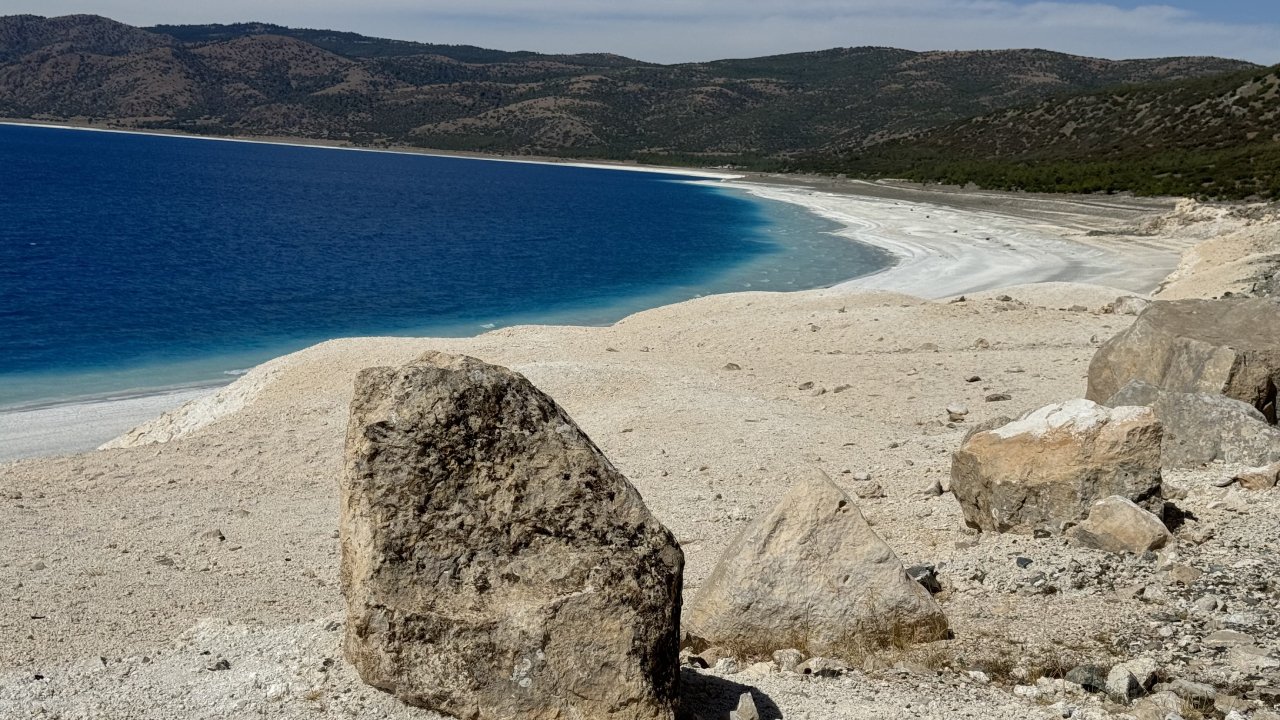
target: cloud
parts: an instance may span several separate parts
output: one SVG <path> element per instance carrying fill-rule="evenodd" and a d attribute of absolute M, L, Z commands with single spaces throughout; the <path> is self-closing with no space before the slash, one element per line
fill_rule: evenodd
<path fill-rule="evenodd" d="M 136 24 L 265 21 L 295 26 L 324 27 L 404 39 L 552 52 L 608 51 L 652 61 L 671 62 L 752 56 L 841 46 L 878 45 L 923 50 L 1039 47 L 1079 54 L 1115 58 L 1218 54 L 1268 64 L 1280 63 L 1280 22 L 1244 24 L 1214 19 L 1210 14 L 1157 4 L 1126 8 L 1106 2 L 1016 2 L 1012 0 L 669 0 L 647 0 L 639 4 L 594 0 L 377 0 L 280 0 L 267 4 L 257 0 L 221 0 L 216 4 L 163 2 L 159 0 L 0 0 L 0 13 L 31 12 L 47 15 L 89 11 Z"/>

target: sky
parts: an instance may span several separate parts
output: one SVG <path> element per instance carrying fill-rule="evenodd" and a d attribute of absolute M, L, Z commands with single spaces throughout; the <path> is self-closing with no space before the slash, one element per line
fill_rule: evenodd
<path fill-rule="evenodd" d="M 652 62 L 672 63 L 865 45 L 889 46 L 918 50 L 1041 48 L 1114 59 L 1186 55 L 1213 55 L 1243 59 L 1269 65 L 1280 63 L 1280 0 L 1167 0 L 1157 3 L 1132 0 L 326 0 L 219 0 L 215 2 L 157 0 L 0 0 L 0 15 L 27 13 L 49 16 L 76 13 L 98 14 L 136 25 L 262 21 L 297 27 L 336 29 L 407 40 L 546 52 L 610 52 Z"/>

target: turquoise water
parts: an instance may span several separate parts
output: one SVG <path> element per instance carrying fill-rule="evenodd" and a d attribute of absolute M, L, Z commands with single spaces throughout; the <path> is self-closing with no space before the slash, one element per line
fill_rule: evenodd
<path fill-rule="evenodd" d="M 879 270 L 890 262 L 883 252 L 831 235 L 837 226 L 790 204 L 768 202 L 676 175 L 142 135 L 0 125 L 0 380 L 0 407 L 25 407 L 93 397 L 109 397 L 226 380 L 259 362 L 330 338 L 359 335 L 472 335 L 494 327 L 527 323 L 606 324 L 635 311 L 711 293 L 745 290 L 792 290 L 822 286 Z"/>

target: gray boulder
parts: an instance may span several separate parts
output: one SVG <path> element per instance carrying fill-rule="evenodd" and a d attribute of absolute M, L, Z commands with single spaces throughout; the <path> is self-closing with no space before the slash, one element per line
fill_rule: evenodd
<path fill-rule="evenodd" d="M 1126 407 L 1110 409 L 1082 399 L 1043 407 L 1012 423 L 970 436 L 952 456 L 951 491 L 960 504 L 967 526 L 986 532 L 1017 532 L 1029 535 L 1040 529 L 1056 533 L 1084 519 L 1095 501 L 1117 494 L 1153 511 L 1162 507 L 1160 459 L 1161 427 L 1150 408 Z"/>
<path fill-rule="evenodd" d="M 1280 429 L 1268 424 L 1262 413 L 1249 404 L 1219 394 L 1174 392 L 1165 390 L 1140 380 L 1133 380 L 1105 403 L 1109 406 L 1147 406 L 1152 408 L 1163 427 L 1161 457 L 1162 467 L 1194 467 L 1218 461 L 1234 464 L 1258 466 L 1280 459 Z"/>
<path fill-rule="evenodd" d="M 1089 367 L 1087 398 L 1102 404 L 1135 379 L 1173 392 L 1222 394 L 1253 406 L 1275 425 L 1277 389 L 1280 385 L 1280 303 L 1274 299 L 1247 299 L 1155 301 L 1139 315 L 1131 326 L 1100 346 Z"/>
<path fill-rule="evenodd" d="M 555 402 L 517 373 L 470 358 L 432 353 L 400 368 L 373 367 L 358 374 L 351 410 L 341 495 L 341 583 L 346 602 L 345 655 L 366 682 L 412 704 L 461 718 L 670 720 L 677 699 L 679 624 L 683 555 L 672 535 L 651 515 L 637 492 Z"/>
<path fill-rule="evenodd" d="M 773 509 L 750 522 L 730 545 L 687 609 L 685 619 L 690 632 L 710 642 L 748 654 L 766 656 L 777 650 L 803 648 L 806 653 L 841 657 L 887 642 L 931 641 L 946 635 L 948 622 L 927 590 L 908 577 L 899 559 L 866 521 L 851 498 L 818 469 L 808 470 Z"/>

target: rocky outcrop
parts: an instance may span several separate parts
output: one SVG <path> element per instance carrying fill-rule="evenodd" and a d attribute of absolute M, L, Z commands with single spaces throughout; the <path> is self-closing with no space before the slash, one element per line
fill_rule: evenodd
<path fill-rule="evenodd" d="M 648 511 L 639 495 L 557 404 L 517 373 L 470 358 L 431 353 L 401 368 L 370 368 L 359 373 L 351 409 L 341 501 L 341 581 L 347 605 L 345 653 L 365 681 L 410 703 L 462 718 L 670 720 L 677 697 L 679 624 L 683 554 L 672 536 Z"/>
<path fill-rule="evenodd" d="M 897 556 L 873 530 L 850 497 L 819 470 L 808 470 L 773 509 L 749 523 L 730 545 L 686 611 L 686 626 L 694 635 L 749 655 L 767 656 L 777 650 L 797 648 L 809 654 L 840 655 L 891 640 L 934 640 L 946 634 L 947 621 L 927 590 L 909 578 Z"/>
<path fill-rule="evenodd" d="M 1069 531 L 1072 538 L 1083 546 L 1114 553 L 1128 552 L 1138 554 L 1163 547 L 1173 539 L 1171 534 L 1160 519 L 1124 497 L 1111 496 L 1096 503 L 1091 507 L 1088 518 Z"/>
<path fill-rule="evenodd" d="M 1107 341 L 1096 353 L 1089 367 L 1087 398 L 1096 402 L 1105 402 L 1133 380 L 1140 380 L 1172 392 L 1222 394 L 1249 404 L 1259 410 L 1271 424 L 1276 423 L 1277 388 L 1280 384 L 1280 302 L 1268 299 L 1225 299 L 1155 302 L 1145 309 L 1129 328 Z"/>
<path fill-rule="evenodd" d="M 1277 487 L 1280 482 L 1280 461 L 1266 466 L 1243 469 L 1234 476 L 1233 480 L 1239 484 L 1241 488 L 1254 491 L 1262 491 Z"/>
<path fill-rule="evenodd" d="M 1075 400 L 1035 410 L 1016 422 L 970 436 L 952 456 L 951 490 L 961 505 L 966 524 L 982 531 L 1031 533 L 1040 529 L 1057 532 L 1084 519 L 1095 501 L 1115 494 L 1157 511 L 1161 502 L 1160 425 L 1150 408 L 1127 407 L 1109 409 L 1087 400 Z"/>
<path fill-rule="evenodd" d="M 1218 461 L 1234 464 L 1261 465 L 1280 459 L 1280 429 L 1268 424 L 1261 412 L 1246 403 L 1217 394 L 1170 392 L 1136 379 L 1107 401 L 1108 407 L 1147 406 L 1153 409 L 1163 428 L 1161 456 L 1163 467 L 1194 467 Z"/>

